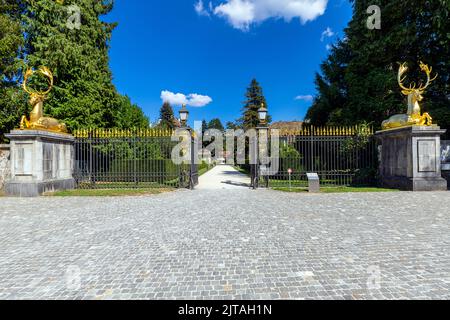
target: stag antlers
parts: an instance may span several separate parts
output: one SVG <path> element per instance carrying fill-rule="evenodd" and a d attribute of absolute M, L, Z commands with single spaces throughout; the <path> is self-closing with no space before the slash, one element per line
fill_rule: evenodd
<path fill-rule="evenodd" d="M 28 93 L 33 96 L 37 96 L 42 98 L 46 96 L 51 90 L 53 86 L 53 75 L 50 70 L 46 67 L 45 66 L 41 66 L 37 71 L 38 72 L 46 77 L 49 85 L 49 88 L 45 91 L 39 91 L 32 88 L 27 87 L 27 84 L 29 77 L 33 75 L 35 71 L 31 69 L 27 69 L 27 70 L 24 75 L 24 80 L 22 85 L 24 90 Z"/>
<path fill-rule="evenodd" d="M 402 64 L 400 64 L 398 75 L 398 81 L 399 85 L 403 91 L 401 92 L 405 95 L 408 95 L 414 91 L 419 91 L 417 92 L 423 93 L 426 88 L 438 77 L 438 73 L 434 78 L 431 78 L 432 68 L 420 61 L 420 69 L 427 74 L 427 82 L 424 86 L 420 84 L 419 88 L 416 88 L 416 86 L 415 82 L 412 82 L 409 87 L 408 89 L 403 83 L 407 77 L 406 76 L 402 78 L 402 77 L 408 70 L 409 69 L 406 62 Z"/>

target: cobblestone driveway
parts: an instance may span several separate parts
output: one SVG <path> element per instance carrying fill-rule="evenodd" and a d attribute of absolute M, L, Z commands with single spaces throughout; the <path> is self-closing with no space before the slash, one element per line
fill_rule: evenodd
<path fill-rule="evenodd" d="M 100 299 L 160 299 L 185 298 L 316 299 L 433 298 L 450 299 L 450 193 L 414 193 L 338 194 L 314 195 L 281 193 L 273 191 L 253 191 L 244 188 L 236 190 L 212 190 L 182 191 L 147 197 L 103 198 L 54 198 L 22 199 L 0 198 L 0 298 Z"/>

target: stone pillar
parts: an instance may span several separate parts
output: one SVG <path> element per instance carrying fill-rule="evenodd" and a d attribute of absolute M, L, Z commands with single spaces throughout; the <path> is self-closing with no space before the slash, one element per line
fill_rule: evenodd
<path fill-rule="evenodd" d="M 73 171 L 73 163 L 74 151 L 73 149 L 74 137 L 70 135 L 37 130 L 15 130 L 5 136 L 10 139 L 10 149 L 11 153 L 10 166 L 10 180 L 6 182 L 5 189 L 6 194 L 14 196 L 30 197 L 39 196 L 46 192 L 71 189 L 75 188 L 75 182 L 72 175 Z"/>
<path fill-rule="evenodd" d="M 412 126 L 376 132 L 376 135 L 381 143 L 380 166 L 380 176 L 382 187 L 395 188 L 410 191 L 442 191 L 447 190 L 447 184 L 446 180 L 442 178 L 441 171 L 440 136 L 447 131 L 442 130 L 437 126 Z"/>

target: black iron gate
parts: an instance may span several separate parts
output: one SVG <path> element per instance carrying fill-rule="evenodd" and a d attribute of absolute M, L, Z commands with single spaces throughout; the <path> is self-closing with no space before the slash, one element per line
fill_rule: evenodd
<path fill-rule="evenodd" d="M 378 164 L 377 150 L 372 128 L 366 126 L 344 127 L 328 127 L 318 128 L 310 126 L 304 126 L 301 130 L 281 132 L 279 157 L 271 161 L 278 161 L 278 173 L 266 177 L 262 174 L 263 168 L 257 160 L 250 168 L 252 187 L 257 188 L 262 185 L 273 187 L 306 187 L 308 183 L 307 178 L 307 173 L 318 173 L 322 185 L 339 186 L 349 186 L 354 185 L 367 186 L 376 184 Z"/>
<path fill-rule="evenodd" d="M 185 188 L 192 188 L 198 184 L 198 167 L 195 161 L 194 147 L 191 150 L 193 163 L 177 165 L 171 159 L 173 149 L 178 142 L 171 141 L 172 131 L 155 129 L 138 130 L 93 129 L 91 130 L 79 130 L 74 133 L 76 138 L 74 147 L 75 151 L 74 176 L 78 188 L 85 189 L 137 188 L 158 188 L 162 187 Z M 193 138 L 192 146 L 196 143 Z"/>

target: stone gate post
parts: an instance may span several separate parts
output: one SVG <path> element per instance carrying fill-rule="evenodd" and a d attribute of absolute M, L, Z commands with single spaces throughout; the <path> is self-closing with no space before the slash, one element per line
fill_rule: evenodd
<path fill-rule="evenodd" d="M 10 139 L 10 178 L 5 185 L 5 191 L 7 195 L 26 197 L 33 197 L 41 195 L 46 192 L 71 189 L 75 188 L 75 181 L 73 178 L 73 165 L 74 151 L 73 149 L 74 137 L 70 135 L 38 130 L 15 130 L 5 136 Z"/>
<path fill-rule="evenodd" d="M 440 136 L 446 132 L 446 130 L 442 130 L 437 126 L 411 126 L 381 131 L 377 132 L 376 135 L 381 144 L 380 175 L 382 187 L 394 188 L 411 191 L 443 191 L 447 190 L 447 182 L 442 176 L 441 171 Z"/>

